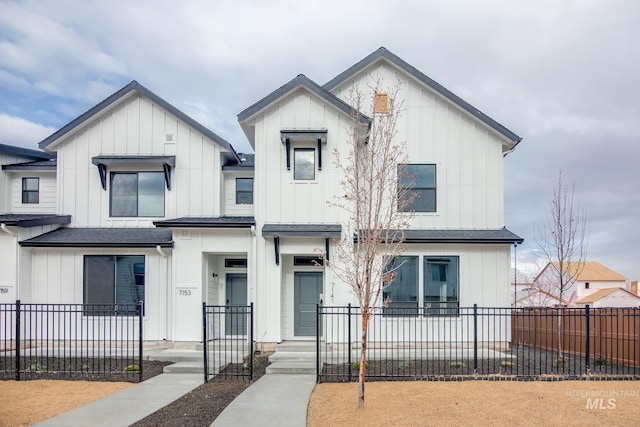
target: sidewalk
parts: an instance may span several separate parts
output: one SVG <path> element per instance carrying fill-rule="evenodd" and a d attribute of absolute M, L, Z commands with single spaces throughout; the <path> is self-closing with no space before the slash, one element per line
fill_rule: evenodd
<path fill-rule="evenodd" d="M 194 389 L 203 383 L 203 375 L 192 373 L 188 374 L 172 373 L 164 373 L 86 405 L 36 424 L 37 427 L 84 427 L 88 426 L 97 427 L 101 426 L 108 427 L 126 427 L 142 419 Z"/>
<path fill-rule="evenodd" d="M 244 427 L 260 425 L 286 427 L 304 427 L 306 423 L 308 401 L 315 385 L 316 376 L 312 374 L 266 374 L 258 380 L 235 399 L 219 416 L 213 423 L 211 427 Z"/>

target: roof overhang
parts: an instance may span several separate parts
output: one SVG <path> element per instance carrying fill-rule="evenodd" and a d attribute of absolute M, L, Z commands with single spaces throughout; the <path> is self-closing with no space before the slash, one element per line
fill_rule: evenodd
<path fill-rule="evenodd" d="M 478 230 L 474 229 L 466 230 L 455 230 L 411 229 L 403 230 L 404 238 L 405 243 L 410 244 L 434 244 L 438 243 L 457 244 L 520 244 L 525 240 L 505 228 L 494 230 Z M 390 235 L 400 237 L 402 230 L 394 230 Z M 355 241 L 357 241 L 357 236 L 355 236 Z"/>
<path fill-rule="evenodd" d="M 23 227 L 21 228 L 48 225 L 65 225 L 71 223 L 71 215 L 40 214 L 5 214 L 0 216 L 0 223 L 10 226 Z"/>
<path fill-rule="evenodd" d="M 264 224 L 262 231 L 262 237 L 310 237 L 333 238 L 342 238 L 342 226 L 339 224 Z"/>
<path fill-rule="evenodd" d="M 161 228 L 250 228 L 255 225 L 255 221 L 254 217 L 184 217 L 158 221 L 153 222 L 155 226 Z"/>
<path fill-rule="evenodd" d="M 19 242 L 22 247 L 48 247 L 71 248 L 154 248 L 158 247 L 173 248 L 173 242 L 171 230 L 151 228 L 61 228 L 45 234 Z"/>

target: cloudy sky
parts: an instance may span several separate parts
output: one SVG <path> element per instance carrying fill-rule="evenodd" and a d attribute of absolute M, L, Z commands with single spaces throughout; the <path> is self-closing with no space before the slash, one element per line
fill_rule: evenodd
<path fill-rule="evenodd" d="M 535 271 L 534 223 L 542 224 L 560 168 L 568 182 L 575 182 L 575 194 L 588 214 L 589 256 L 635 280 L 640 279 L 640 37 L 640 3 L 636 0 L 488 0 L 478 1 L 384 0 L 324 0 L 320 1 L 220 0 L 86 1 L 82 0 L 30 1 L 0 1 L 0 143 L 36 148 L 37 142 L 134 79 L 231 142 L 238 151 L 251 151 L 236 121 L 236 114 L 301 72 L 321 85 L 382 45 L 524 138 L 516 151 L 505 158 L 506 226 L 527 240 L 518 250 L 518 265 Z"/>

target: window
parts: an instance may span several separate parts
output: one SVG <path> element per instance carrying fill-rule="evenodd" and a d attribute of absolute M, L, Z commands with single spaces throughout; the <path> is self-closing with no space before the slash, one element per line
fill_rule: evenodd
<path fill-rule="evenodd" d="M 391 310 L 385 310 L 385 315 L 416 315 L 418 306 L 418 256 L 400 256 L 395 259 L 389 269 L 395 269 L 393 273 L 393 279 L 390 284 L 386 287 L 383 297 L 386 302 L 388 297 L 391 301 L 387 307 Z"/>
<path fill-rule="evenodd" d="M 110 212 L 112 217 L 160 217 L 164 216 L 164 176 L 163 172 L 140 172 L 134 173 L 112 172 L 111 175 Z"/>
<path fill-rule="evenodd" d="M 590 287 L 590 283 L 589 282 L 585 282 L 584 288 L 587 289 L 591 288 Z"/>
<path fill-rule="evenodd" d="M 83 289 L 85 309 L 85 313 L 95 315 L 116 313 L 122 315 L 136 315 L 137 311 L 135 305 L 144 300 L 145 296 L 145 256 L 101 256 L 87 255 L 84 258 L 84 284 Z M 98 305 L 99 304 L 116 305 L 112 308 Z"/>
<path fill-rule="evenodd" d="M 228 258 L 226 259 L 225 260 L 225 268 L 247 268 L 247 260 L 245 259 L 234 259 Z"/>
<path fill-rule="evenodd" d="M 236 178 L 236 204 L 253 204 L 253 178 Z"/>
<path fill-rule="evenodd" d="M 324 266 L 324 261 L 322 257 L 316 256 L 294 256 L 294 260 L 293 262 L 294 266 L 308 266 L 312 267 L 319 266 Z"/>
<path fill-rule="evenodd" d="M 401 211 L 432 212 L 436 212 L 436 165 L 432 164 L 403 164 L 398 165 L 399 187 L 400 193 L 407 195 L 405 200 L 398 199 L 398 207 Z"/>
<path fill-rule="evenodd" d="M 22 179 L 22 204 L 39 204 L 39 178 L 35 177 L 26 177 Z"/>
<path fill-rule="evenodd" d="M 315 148 L 294 148 L 294 180 L 315 180 Z"/>
<path fill-rule="evenodd" d="M 446 257 L 424 257 L 424 303 L 426 314 L 433 316 L 457 316 L 459 304 L 459 284 L 458 257 L 452 256 Z"/>

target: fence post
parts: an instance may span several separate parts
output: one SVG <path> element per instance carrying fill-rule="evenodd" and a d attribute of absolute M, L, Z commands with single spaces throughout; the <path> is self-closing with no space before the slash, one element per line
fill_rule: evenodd
<path fill-rule="evenodd" d="M 589 374 L 590 370 L 589 364 L 590 354 L 590 308 L 588 304 L 585 307 L 585 331 L 586 335 L 585 344 L 585 357 L 586 373 Z"/>
<path fill-rule="evenodd" d="M 321 358 L 320 351 L 320 306 L 319 302 L 316 305 L 316 383 L 319 384 L 320 382 L 320 367 L 321 363 L 320 362 Z"/>
<path fill-rule="evenodd" d="M 208 381 L 208 350 L 207 343 L 208 343 L 207 328 L 206 302 L 203 302 L 202 305 L 203 327 L 203 353 L 204 361 L 203 359 L 204 367 L 204 382 L 207 383 Z"/>
<path fill-rule="evenodd" d="M 252 301 L 249 308 L 250 310 L 250 352 L 251 363 L 250 364 L 250 381 L 253 382 L 254 376 L 254 347 L 253 343 L 254 339 L 253 319 L 254 304 Z"/>
<path fill-rule="evenodd" d="M 348 373 L 348 378 L 350 383 L 352 379 L 351 368 L 352 364 L 351 357 L 351 303 L 349 303 L 348 306 L 347 321 L 348 319 L 348 340 L 347 344 L 348 360 L 348 368 L 347 366 Z"/>
<path fill-rule="evenodd" d="M 473 304 L 473 324 L 474 332 L 473 330 L 474 336 L 474 374 L 477 373 L 478 354 L 477 353 L 478 347 L 477 342 L 478 338 L 477 333 L 477 304 Z"/>
<path fill-rule="evenodd" d="M 15 346 L 16 354 L 15 368 L 16 370 L 16 381 L 20 381 L 20 372 L 21 368 L 20 359 L 21 359 L 20 354 L 20 347 L 21 325 L 20 319 L 21 317 L 21 304 L 20 300 L 16 300 L 16 329 L 15 333 L 16 339 L 16 348 Z"/>
<path fill-rule="evenodd" d="M 139 340 L 138 344 L 139 358 L 139 382 L 143 382 L 143 325 L 143 321 L 144 315 L 143 317 L 144 302 L 140 300 L 138 304 L 139 324 Z"/>

